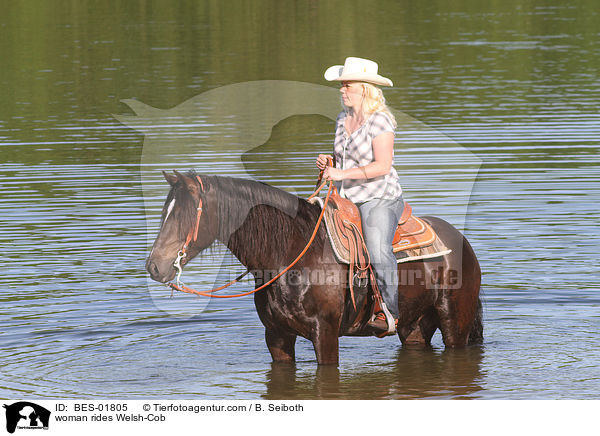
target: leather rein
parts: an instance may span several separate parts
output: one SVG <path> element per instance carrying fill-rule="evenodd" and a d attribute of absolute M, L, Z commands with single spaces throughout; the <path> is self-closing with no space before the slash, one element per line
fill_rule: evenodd
<path fill-rule="evenodd" d="M 187 256 L 186 252 L 190 242 L 197 240 L 199 229 L 199 225 L 202 212 L 202 198 L 200 197 L 197 209 L 197 215 L 195 225 L 188 235 L 182 248 L 178 253 L 177 257 L 173 264 L 174 268 L 178 271 L 175 284 L 171 282 L 166 284 L 170 289 L 191 294 L 213 298 L 232 298 L 241 297 L 253 294 L 261 290 L 278 279 L 298 262 L 308 250 L 315 238 L 324 215 L 328 201 L 332 193 L 333 183 L 334 182 L 330 181 L 328 191 L 320 214 L 317 221 L 313 232 L 306 246 L 293 262 L 266 283 L 250 291 L 231 295 L 214 295 L 214 293 L 235 284 L 250 272 L 249 269 L 228 283 L 219 287 L 206 291 L 199 291 L 189 287 L 182 283 L 180 279 L 182 272 L 181 260 Z M 321 170 L 315 191 L 308 199 L 312 198 L 318 194 L 327 182 L 321 183 L 324 171 L 325 170 Z M 204 191 L 204 186 L 200 176 L 196 176 L 203 193 Z"/>

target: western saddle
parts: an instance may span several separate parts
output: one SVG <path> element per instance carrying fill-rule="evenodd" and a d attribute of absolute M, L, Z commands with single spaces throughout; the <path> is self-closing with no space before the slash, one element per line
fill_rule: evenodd
<path fill-rule="evenodd" d="M 364 241 L 360 214 L 357 206 L 349 200 L 341 197 L 334 186 L 333 191 L 329 199 L 324 215 L 327 232 L 336 257 L 339 262 L 349 264 L 348 280 L 351 300 L 355 312 L 362 312 L 364 308 L 357 308 L 355 296 L 355 287 L 366 289 L 370 281 L 374 299 L 372 313 L 387 311 L 376 282 L 373 270 L 371 266 L 369 254 Z M 393 250 L 398 262 L 414 260 L 441 256 L 450 252 L 438 238 L 434 230 L 428 222 L 412 214 L 412 207 L 406 202 L 393 239 Z M 319 203 L 323 207 L 323 200 L 315 196 L 310 202 Z"/>

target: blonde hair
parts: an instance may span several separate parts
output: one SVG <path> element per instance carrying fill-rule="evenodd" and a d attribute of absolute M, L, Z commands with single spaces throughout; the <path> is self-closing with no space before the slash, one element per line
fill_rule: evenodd
<path fill-rule="evenodd" d="M 381 112 L 387 115 L 392 121 L 395 128 L 397 124 L 394 116 L 387 106 L 382 90 L 370 83 L 364 82 L 358 82 L 362 85 L 363 91 L 363 101 L 360 109 L 364 118 L 367 119 L 372 114 L 376 112 Z M 342 105 L 347 113 L 350 109 L 344 105 L 342 99 Z"/>

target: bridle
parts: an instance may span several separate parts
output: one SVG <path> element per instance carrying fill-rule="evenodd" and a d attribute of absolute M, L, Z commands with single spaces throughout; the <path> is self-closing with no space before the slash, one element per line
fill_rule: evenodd
<path fill-rule="evenodd" d="M 206 291 L 200 291 L 190 288 L 181 282 L 180 279 L 182 272 L 181 260 L 187 256 L 186 252 L 190 242 L 197 240 L 200 220 L 202 212 L 202 198 L 200 195 L 198 206 L 195 226 L 191 229 L 182 248 L 178 253 L 177 257 L 174 262 L 173 266 L 178 272 L 176 278 L 176 284 L 172 282 L 165 284 L 173 290 L 213 298 L 232 298 L 245 296 L 253 294 L 268 286 L 278 279 L 301 259 L 308 250 L 315 238 L 322 220 L 330 197 L 334 186 L 332 181 L 330 181 L 328 191 L 321 211 L 312 234 L 308 242 L 305 247 L 292 263 L 267 282 L 257 288 L 247 292 L 231 295 L 214 295 L 213 293 L 226 288 L 236 283 L 251 271 L 247 270 L 239 276 L 225 285 Z M 321 182 L 323 177 L 324 170 L 321 170 L 317 184 L 317 188 L 309 198 L 310 199 L 317 195 L 325 185 L 326 181 Z M 204 186 L 201 177 L 196 174 L 196 178 L 199 183 L 201 188 L 201 192 L 204 192 Z"/>
<path fill-rule="evenodd" d="M 186 240 L 181 250 L 179 250 L 176 258 L 173 264 L 174 268 L 178 271 L 176 280 L 178 285 L 183 284 L 180 282 L 180 278 L 182 271 L 181 260 L 187 256 L 187 250 L 189 245 L 192 240 L 195 242 L 198 236 L 200 220 L 203 208 L 202 197 L 199 197 L 199 200 L 197 208 L 197 214 L 195 224 L 195 226 L 191 229 L 186 238 Z M 195 177 L 199 183 L 202 192 L 204 192 L 204 186 L 202 180 L 199 175 Z"/>

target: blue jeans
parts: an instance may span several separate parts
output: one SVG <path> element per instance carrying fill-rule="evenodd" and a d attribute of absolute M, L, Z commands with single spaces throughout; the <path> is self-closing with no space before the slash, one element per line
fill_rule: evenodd
<path fill-rule="evenodd" d="M 373 199 L 366 202 L 357 204 L 361 215 L 362 228 L 365 241 L 375 273 L 377 283 L 386 306 L 393 316 L 397 319 L 399 314 L 398 307 L 398 272 L 396 259 L 392 249 L 392 243 L 397 224 L 404 209 L 404 202 L 402 196 L 393 200 Z"/>

